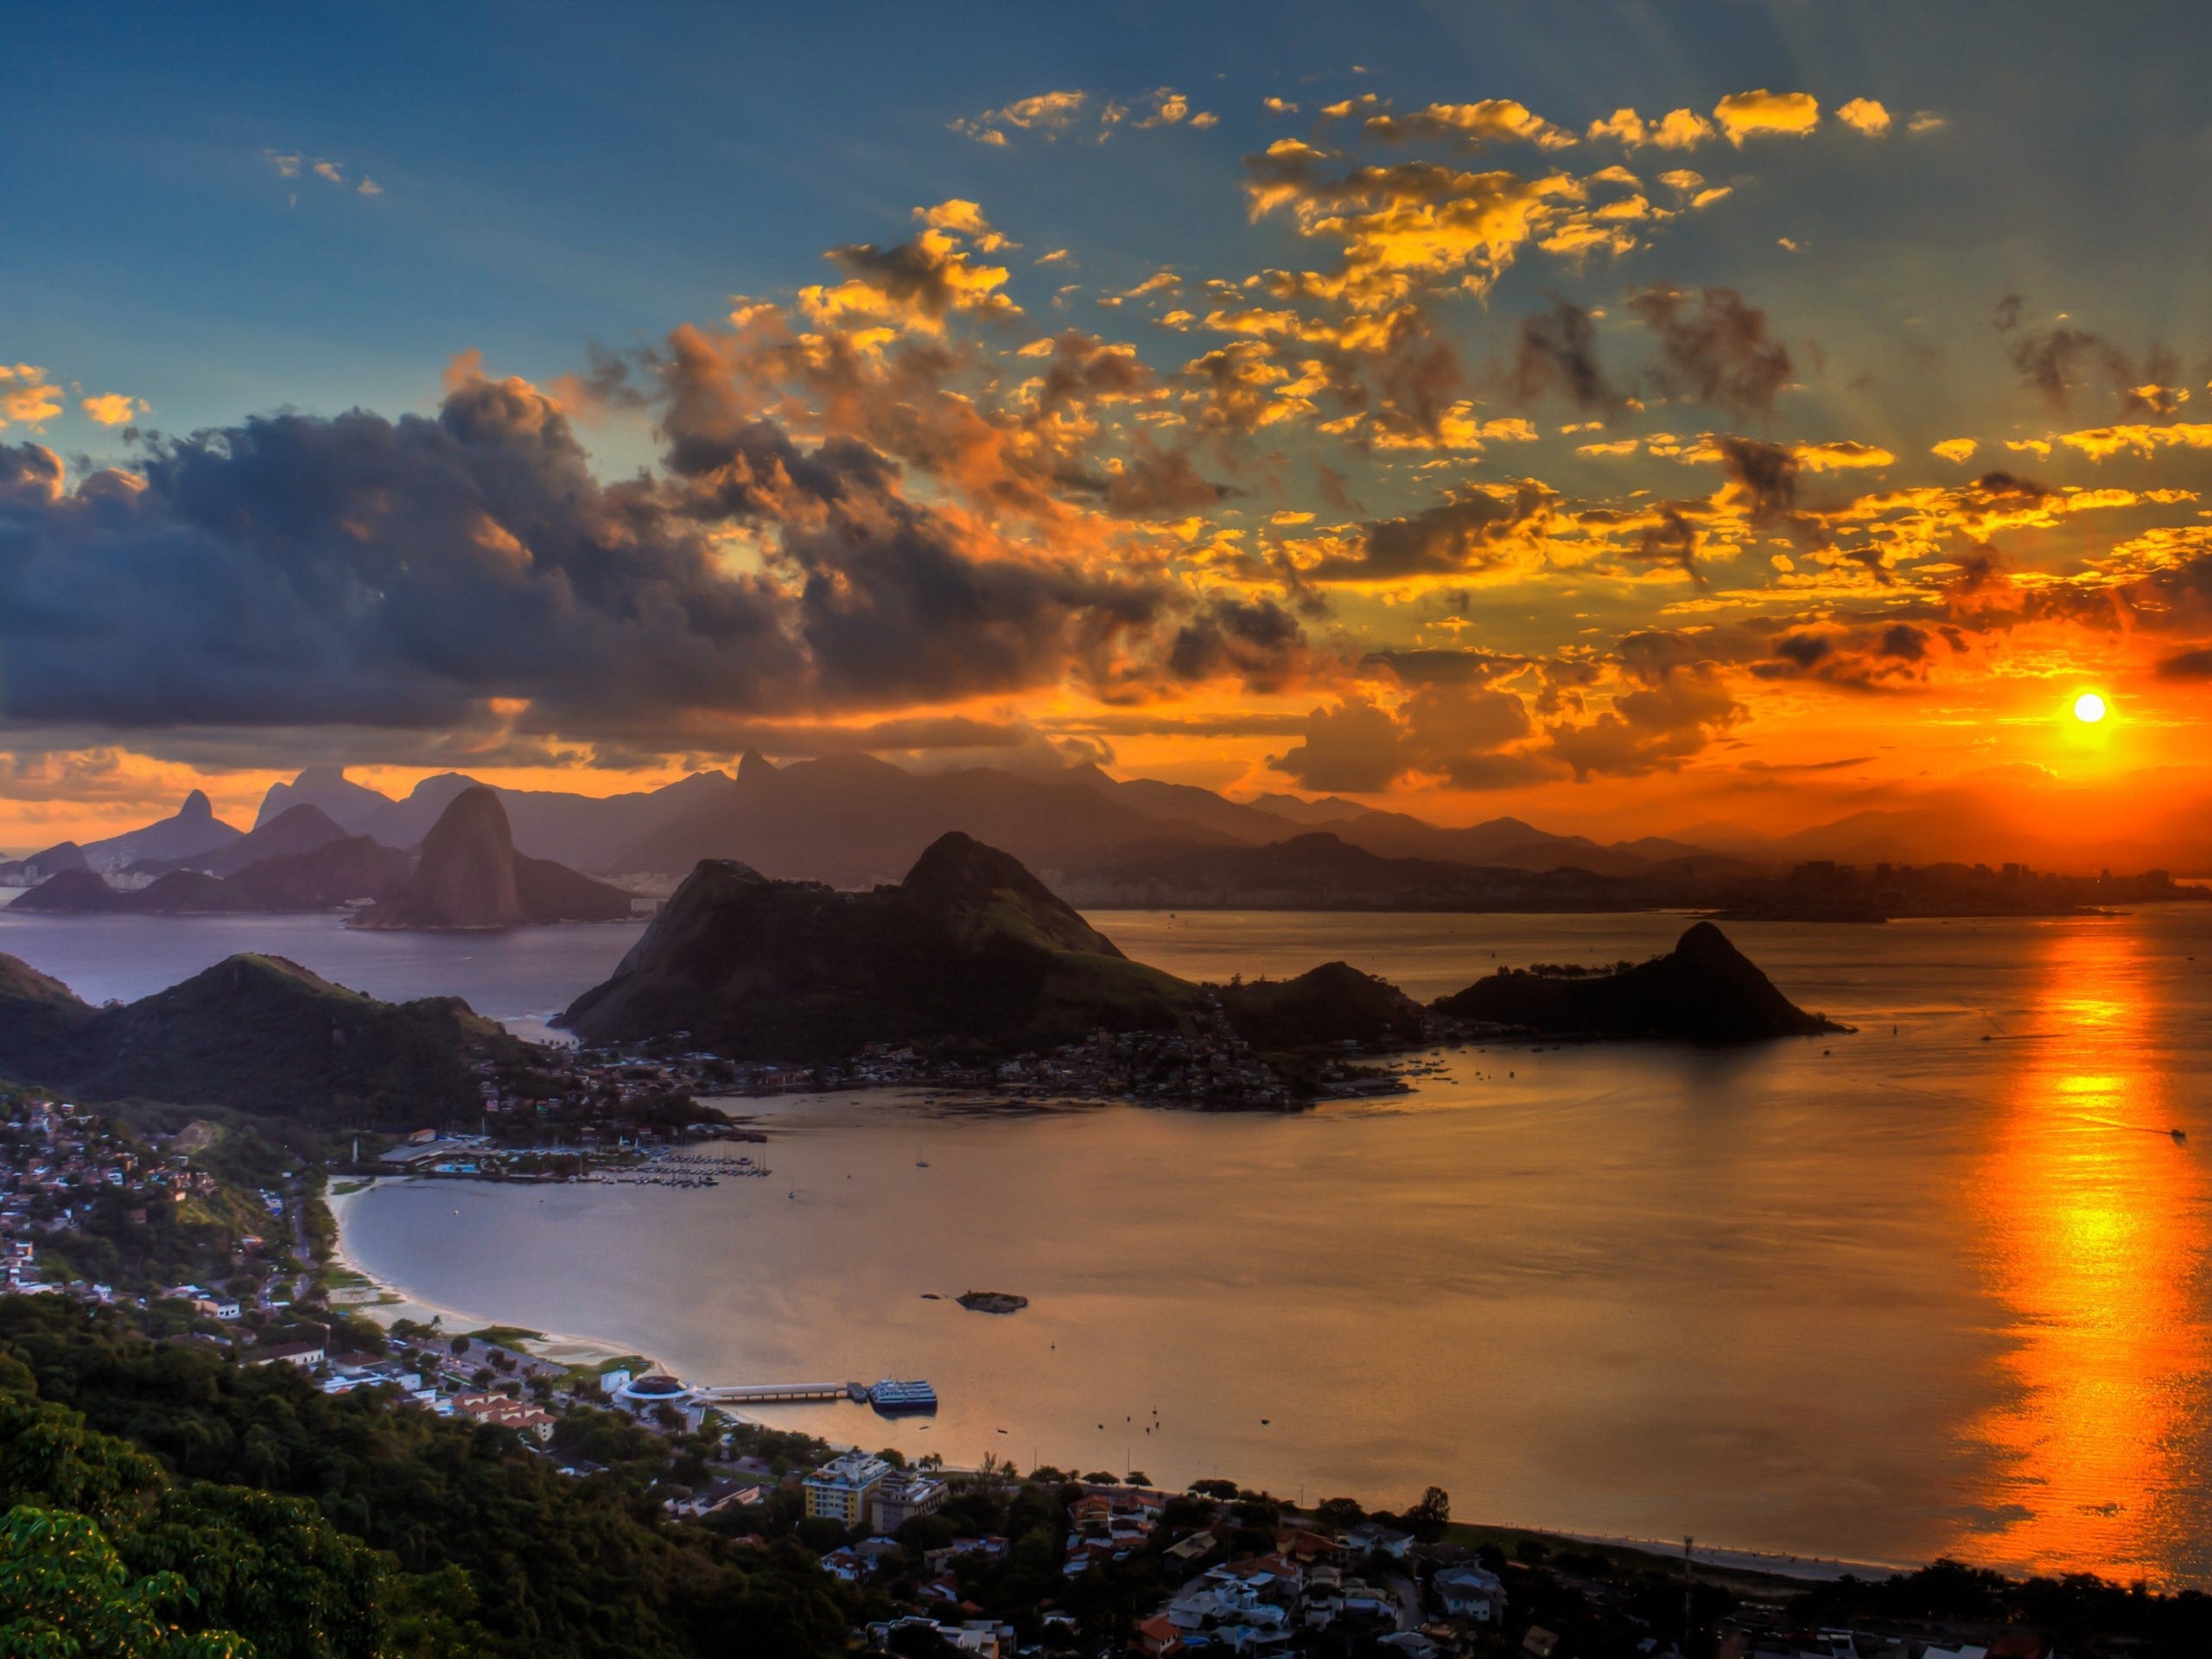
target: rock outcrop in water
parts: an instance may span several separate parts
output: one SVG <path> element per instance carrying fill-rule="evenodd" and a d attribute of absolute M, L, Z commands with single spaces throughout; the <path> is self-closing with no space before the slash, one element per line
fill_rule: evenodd
<path fill-rule="evenodd" d="M 1431 1005 L 1438 1013 L 1474 1024 L 1554 1036 L 1683 1039 L 1710 1043 L 1732 1043 L 1850 1030 L 1796 1007 L 1710 922 L 1699 922 L 1682 934 L 1673 952 L 1639 964 L 1587 976 L 1554 976 L 1505 969 Z"/>
<path fill-rule="evenodd" d="M 505 809 L 495 791 L 480 785 L 466 789 L 453 799 L 425 838 L 416 866 L 404 889 L 353 919 L 353 926 L 379 930 L 457 930 L 493 929 L 565 921 L 609 921 L 626 918 L 633 912 L 630 894 L 556 863 L 517 854 Z"/>
<path fill-rule="evenodd" d="M 620 1042 L 688 1031 L 691 1040 L 744 1058 L 801 1060 L 842 1058 L 872 1042 L 1033 1046 L 1074 1039 L 1100 1027 L 1114 1031 L 1174 1028 L 1198 1007 L 1198 988 L 1132 961 L 1009 855 L 954 831 L 929 846 L 902 882 L 862 893 L 840 892 L 817 883 L 775 881 L 736 861 L 702 861 L 609 980 L 577 999 L 563 1018 L 587 1042 Z"/>

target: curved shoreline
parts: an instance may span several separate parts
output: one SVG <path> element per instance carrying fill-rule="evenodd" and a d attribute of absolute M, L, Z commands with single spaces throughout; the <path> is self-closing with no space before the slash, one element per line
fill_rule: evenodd
<path fill-rule="evenodd" d="M 425 1324 L 438 1323 L 454 1334 L 499 1324 L 496 1317 L 481 1317 L 461 1309 L 426 1300 L 379 1277 L 347 1250 L 346 1240 L 346 1211 L 357 1200 L 383 1184 L 404 1185 L 414 1177 L 371 1177 L 344 1192 L 327 1192 L 324 1198 L 336 1229 L 329 1262 L 364 1280 L 381 1294 L 379 1301 L 340 1309 L 388 1328 L 404 1318 Z M 585 1370 L 607 1360 L 639 1357 L 637 1349 L 586 1336 L 549 1331 L 517 1345 L 538 1357 Z M 645 1355 L 650 1369 L 661 1369 L 658 1358 Z"/>

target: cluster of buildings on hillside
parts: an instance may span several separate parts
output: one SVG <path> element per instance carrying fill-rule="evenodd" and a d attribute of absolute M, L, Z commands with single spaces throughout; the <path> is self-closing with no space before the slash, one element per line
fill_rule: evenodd
<path fill-rule="evenodd" d="M 1364 1522 L 1339 1536 L 1296 1524 L 1280 1527 L 1269 1553 L 1228 1560 L 1224 1542 L 1239 1522 L 1224 1504 L 1212 1525 L 1187 1532 L 1165 1550 L 1157 1548 L 1170 1496 L 1145 1487 L 1090 1485 L 1067 1509 L 1062 1574 L 1071 1580 L 1147 1552 L 1155 1555 L 1169 1592 L 1160 1603 L 1136 1622 L 1128 1645 L 1141 1659 L 1189 1654 L 1269 1655 L 1306 1651 L 1325 1631 L 1369 1641 L 1402 1659 L 1430 1659 L 1465 1648 L 1471 1633 L 1499 1627 L 1509 1601 L 1503 1580 L 1464 1548 L 1417 1543 L 1409 1535 Z M 983 1659 L 1009 1659 L 1014 1627 L 994 1624 L 962 1590 L 960 1567 L 1004 1557 L 1007 1539 L 960 1539 L 912 1562 L 876 1538 L 834 1552 L 824 1565 L 855 1581 L 895 1564 L 912 1586 L 910 1614 L 870 1629 L 876 1644 L 894 1647 L 899 1629 L 925 1624 L 951 1644 Z M 817 1481 L 849 1482 L 883 1469 L 880 1460 L 854 1455 L 808 1479 L 810 1513 L 842 1513 L 829 1498 L 815 1510 Z M 1080 1637 L 1073 1614 L 1046 1611 L 1046 1632 Z"/>
<path fill-rule="evenodd" d="M 1075 1098 L 1201 1105 L 1237 1109 L 1289 1109 L 1306 1098 L 1217 1015 L 1202 1017 L 1195 1033 L 1095 1031 L 1083 1041 L 995 1061 L 946 1062 L 926 1058 L 912 1046 L 871 1045 L 849 1063 L 810 1066 L 765 1064 L 737 1065 L 733 1092 L 753 1096 L 884 1087 L 985 1092 L 1011 1098 L 1043 1099 Z"/>
<path fill-rule="evenodd" d="M 0 1256 L 4 1256 L 4 1291 L 10 1294 L 73 1293 L 103 1302 L 113 1295 L 107 1287 L 66 1285 L 41 1279 L 34 1235 L 54 1235 L 81 1225 L 103 1198 L 116 1203 L 126 1220 L 143 1224 L 157 1209 L 214 1195 L 217 1185 L 211 1174 L 190 1168 L 184 1151 L 156 1158 L 131 1147 L 103 1119 L 66 1103 L 31 1098 L 19 1102 L 0 1129 Z"/>

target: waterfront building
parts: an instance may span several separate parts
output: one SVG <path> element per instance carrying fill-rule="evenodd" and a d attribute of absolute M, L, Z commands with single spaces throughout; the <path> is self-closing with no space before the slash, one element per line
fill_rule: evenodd
<path fill-rule="evenodd" d="M 948 1492 L 945 1482 L 908 1471 L 893 1471 L 879 1483 L 868 1499 L 868 1512 L 871 1530 L 880 1534 L 893 1534 L 911 1516 L 936 1513 Z"/>
<path fill-rule="evenodd" d="M 806 1478 L 803 1484 L 806 1516 L 834 1519 L 848 1528 L 861 1526 L 867 1516 L 868 1502 L 879 1485 L 893 1472 L 890 1465 L 880 1458 L 855 1451 L 830 1461 Z"/>

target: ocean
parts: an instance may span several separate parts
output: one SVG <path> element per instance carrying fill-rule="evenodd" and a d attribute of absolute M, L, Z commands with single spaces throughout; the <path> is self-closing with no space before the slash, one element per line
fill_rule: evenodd
<path fill-rule="evenodd" d="M 1121 1106 L 994 1107 L 868 1095 L 729 1102 L 766 1129 L 772 1177 L 701 1190 L 385 1182 L 345 1203 L 345 1249 L 366 1271 L 464 1321 L 513 1323 L 651 1354 L 694 1382 L 931 1379 L 944 1402 L 935 1419 L 887 1421 L 853 1404 L 775 1408 L 760 1414 L 842 1442 L 1147 1476 L 1164 1484 L 1218 1475 L 1288 1495 L 1400 1505 L 1440 1484 L 1459 1517 L 1885 1564 L 1935 1557 L 2212 1585 L 2212 1190 L 2204 1163 L 2212 1133 L 2212 913 L 2178 906 L 2096 919 L 1731 925 L 1730 934 L 1796 1001 L 1858 1027 L 1857 1033 L 1719 1052 L 1662 1046 L 1488 1045 L 1445 1052 L 1414 1094 L 1281 1116 L 1217 1116 Z M 343 934 L 321 918 L 10 920 L 0 914 L 0 946 L 97 995 L 135 995 L 238 949 L 272 950 L 378 995 L 455 994 L 525 1028 L 612 967 L 634 929 L 562 929 L 480 939 Z M 1637 958 L 1666 948 L 1684 918 L 1100 913 L 1093 918 L 1134 956 L 1194 976 L 1289 973 L 1339 957 L 1427 998 L 1505 963 Z M 950 1299 L 970 1288 L 1027 1296 L 1014 1315 L 969 1313 Z"/>

